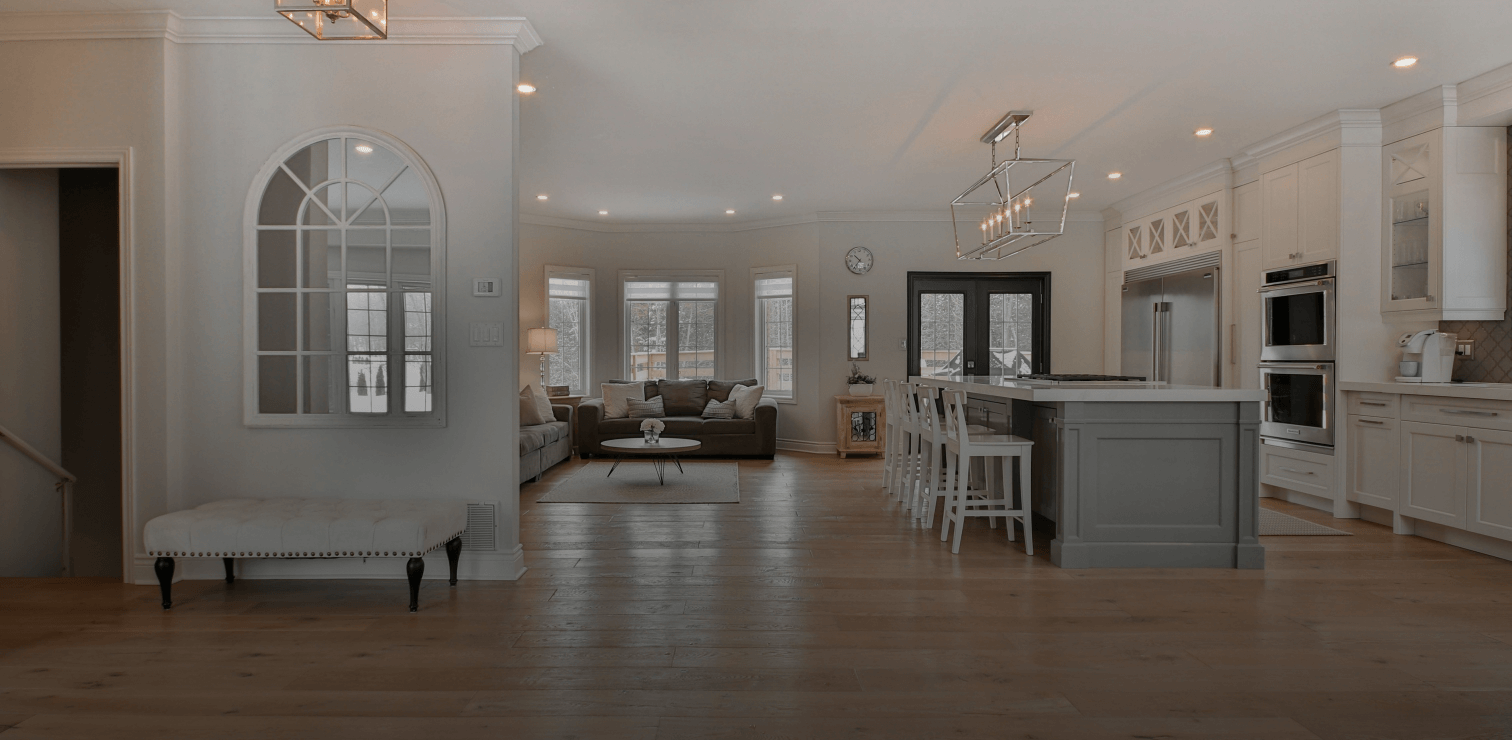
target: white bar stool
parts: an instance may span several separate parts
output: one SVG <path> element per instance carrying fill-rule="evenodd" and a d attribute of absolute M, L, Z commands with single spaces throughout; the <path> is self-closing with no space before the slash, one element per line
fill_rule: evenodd
<path fill-rule="evenodd" d="M 899 437 L 898 381 L 890 379 L 883 379 L 885 432 L 883 479 L 883 488 L 891 493 L 899 457 L 896 450 Z"/>
<path fill-rule="evenodd" d="M 915 395 L 919 433 L 923 449 L 919 465 L 921 476 L 914 513 L 915 519 L 923 519 L 925 528 L 933 527 L 935 502 L 946 494 L 943 484 L 945 476 L 945 446 L 947 438 L 947 423 L 937 403 L 943 389 L 927 383 L 919 383 Z"/>
<path fill-rule="evenodd" d="M 951 551 L 958 554 L 966 517 L 988 517 L 990 525 L 995 517 L 1004 517 L 1009 541 L 1014 541 L 1013 519 L 1017 519 L 1024 525 L 1026 554 L 1033 555 L 1032 518 L 1030 495 L 1032 440 L 1001 434 L 973 433 L 967 421 L 965 392 L 947 389 L 944 394 L 945 413 L 947 418 L 946 453 L 946 511 L 940 539 L 945 540 L 952 523 L 956 528 Z M 1002 491 L 991 491 L 990 474 L 984 476 L 984 489 L 970 489 L 968 479 L 972 459 L 983 459 L 984 471 L 990 471 L 995 457 L 1000 462 Z M 1014 509 L 1012 459 L 1019 459 L 1020 506 Z"/>
<path fill-rule="evenodd" d="M 894 396 L 896 401 L 897 421 L 896 427 L 897 437 L 897 444 L 894 450 L 894 461 L 889 494 L 897 497 L 905 506 L 912 494 L 913 469 L 916 462 L 915 446 L 917 442 L 917 428 L 913 411 L 911 382 L 898 380 Z"/>

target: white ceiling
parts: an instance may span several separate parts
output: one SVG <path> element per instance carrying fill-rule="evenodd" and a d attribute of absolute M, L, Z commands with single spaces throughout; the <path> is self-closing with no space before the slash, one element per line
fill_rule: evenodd
<path fill-rule="evenodd" d="M 1154 3 L 1123 0 L 746 0 L 390 0 L 391 15 L 523 15 L 531 20 L 545 44 L 522 58 L 522 79 L 540 88 L 521 102 L 520 196 L 526 214 L 618 222 L 724 222 L 797 216 L 818 211 L 939 210 L 986 169 L 987 150 L 979 135 L 1010 108 L 1037 111 L 1024 130 L 1025 156 L 1059 156 L 1077 159 L 1078 210 L 1093 211 L 1334 109 L 1379 107 L 1436 85 L 1459 81 L 1512 62 L 1512 4 L 1502 0 L 1163 0 Z M 0 10 L 174 8 L 187 15 L 271 13 L 272 0 L 0 0 Z M 1409 53 L 1423 60 L 1411 70 L 1394 70 L 1389 62 Z M 1191 136 L 1199 124 L 1217 130 L 1208 140 Z M 1126 176 L 1114 184 L 1104 176 L 1114 169 Z"/>

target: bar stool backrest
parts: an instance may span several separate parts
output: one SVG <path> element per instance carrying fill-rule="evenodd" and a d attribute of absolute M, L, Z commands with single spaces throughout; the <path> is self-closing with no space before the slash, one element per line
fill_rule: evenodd
<path fill-rule="evenodd" d="M 926 383 L 918 383 L 916 387 L 915 399 L 916 403 L 915 407 L 921 433 L 932 438 L 942 432 L 941 419 L 936 401 L 942 389 Z M 943 434 L 937 438 L 943 440 Z"/>
<path fill-rule="evenodd" d="M 896 398 L 898 390 L 898 381 L 890 379 L 883 379 L 884 403 L 884 414 L 888 425 L 896 426 L 898 423 L 898 403 Z"/>
<path fill-rule="evenodd" d="M 969 441 L 966 395 L 964 391 L 956 390 L 945 390 L 943 394 L 946 420 L 946 435 L 961 441 Z"/>

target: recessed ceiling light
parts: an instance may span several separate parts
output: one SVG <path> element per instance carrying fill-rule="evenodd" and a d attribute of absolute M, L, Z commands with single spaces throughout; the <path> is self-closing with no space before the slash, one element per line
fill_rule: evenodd
<path fill-rule="evenodd" d="M 548 195 L 544 194 L 541 194 L 536 196 L 538 200 L 543 201 L 549 200 L 548 199 Z"/>
<path fill-rule="evenodd" d="M 607 215 L 610 213 L 606 210 L 601 210 L 597 213 L 602 216 Z"/>
<path fill-rule="evenodd" d="M 724 212 L 728 215 L 732 215 L 735 214 L 735 210 L 731 209 L 728 209 Z"/>
<path fill-rule="evenodd" d="M 373 152 L 372 146 L 365 144 L 357 144 L 354 148 L 358 153 L 368 154 Z"/>
<path fill-rule="evenodd" d="M 1209 136 L 1213 133 L 1213 129 L 1209 128 L 1199 128 L 1194 131 L 1195 135 L 1199 137 L 1204 137 Z"/>
<path fill-rule="evenodd" d="M 1067 195 L 1068 198 L 1078 198 L 1081 194 L 1078 192 L 1069 192 Z"/>
<path fill-rule="evenodd" d="M 1107 178 L 1113 180 L 1119 179 L 1123 176 L 1121 172 L 1110 172 L 1107 176 Z"/>
<path fill-rule="evenodd" d="M 1418 62 L 1418 58 L 1411 56 L 1405 56 L 1394 61 L 1392 66 L 1399 68 L 1406 68 L 1411 67 Z"/>
<path fill-rule="evenodd" d="M 776 201 L 780 201 L 783 200 L 783 196 L 780 194 L 776 194 L 772 196 L 772 200 Z"/>
<path fill-rule="evenodd" d="M 536 87 L 527 83 L 522 83 L 517 86 L 518 92 L 526 94 L 532 93 L 536 91 Z"/>

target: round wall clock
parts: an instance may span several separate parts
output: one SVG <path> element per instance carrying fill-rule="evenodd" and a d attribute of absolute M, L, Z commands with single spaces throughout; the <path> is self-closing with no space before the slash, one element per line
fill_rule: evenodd
<path fill-rule="evenodd" d="M 857 246 L 848 251 L 845 258 L 848 269 L 854 274 L 861 275 L 870 270 L 874 262 L 874 256 L 870 250 L 861 246 Z"/>

